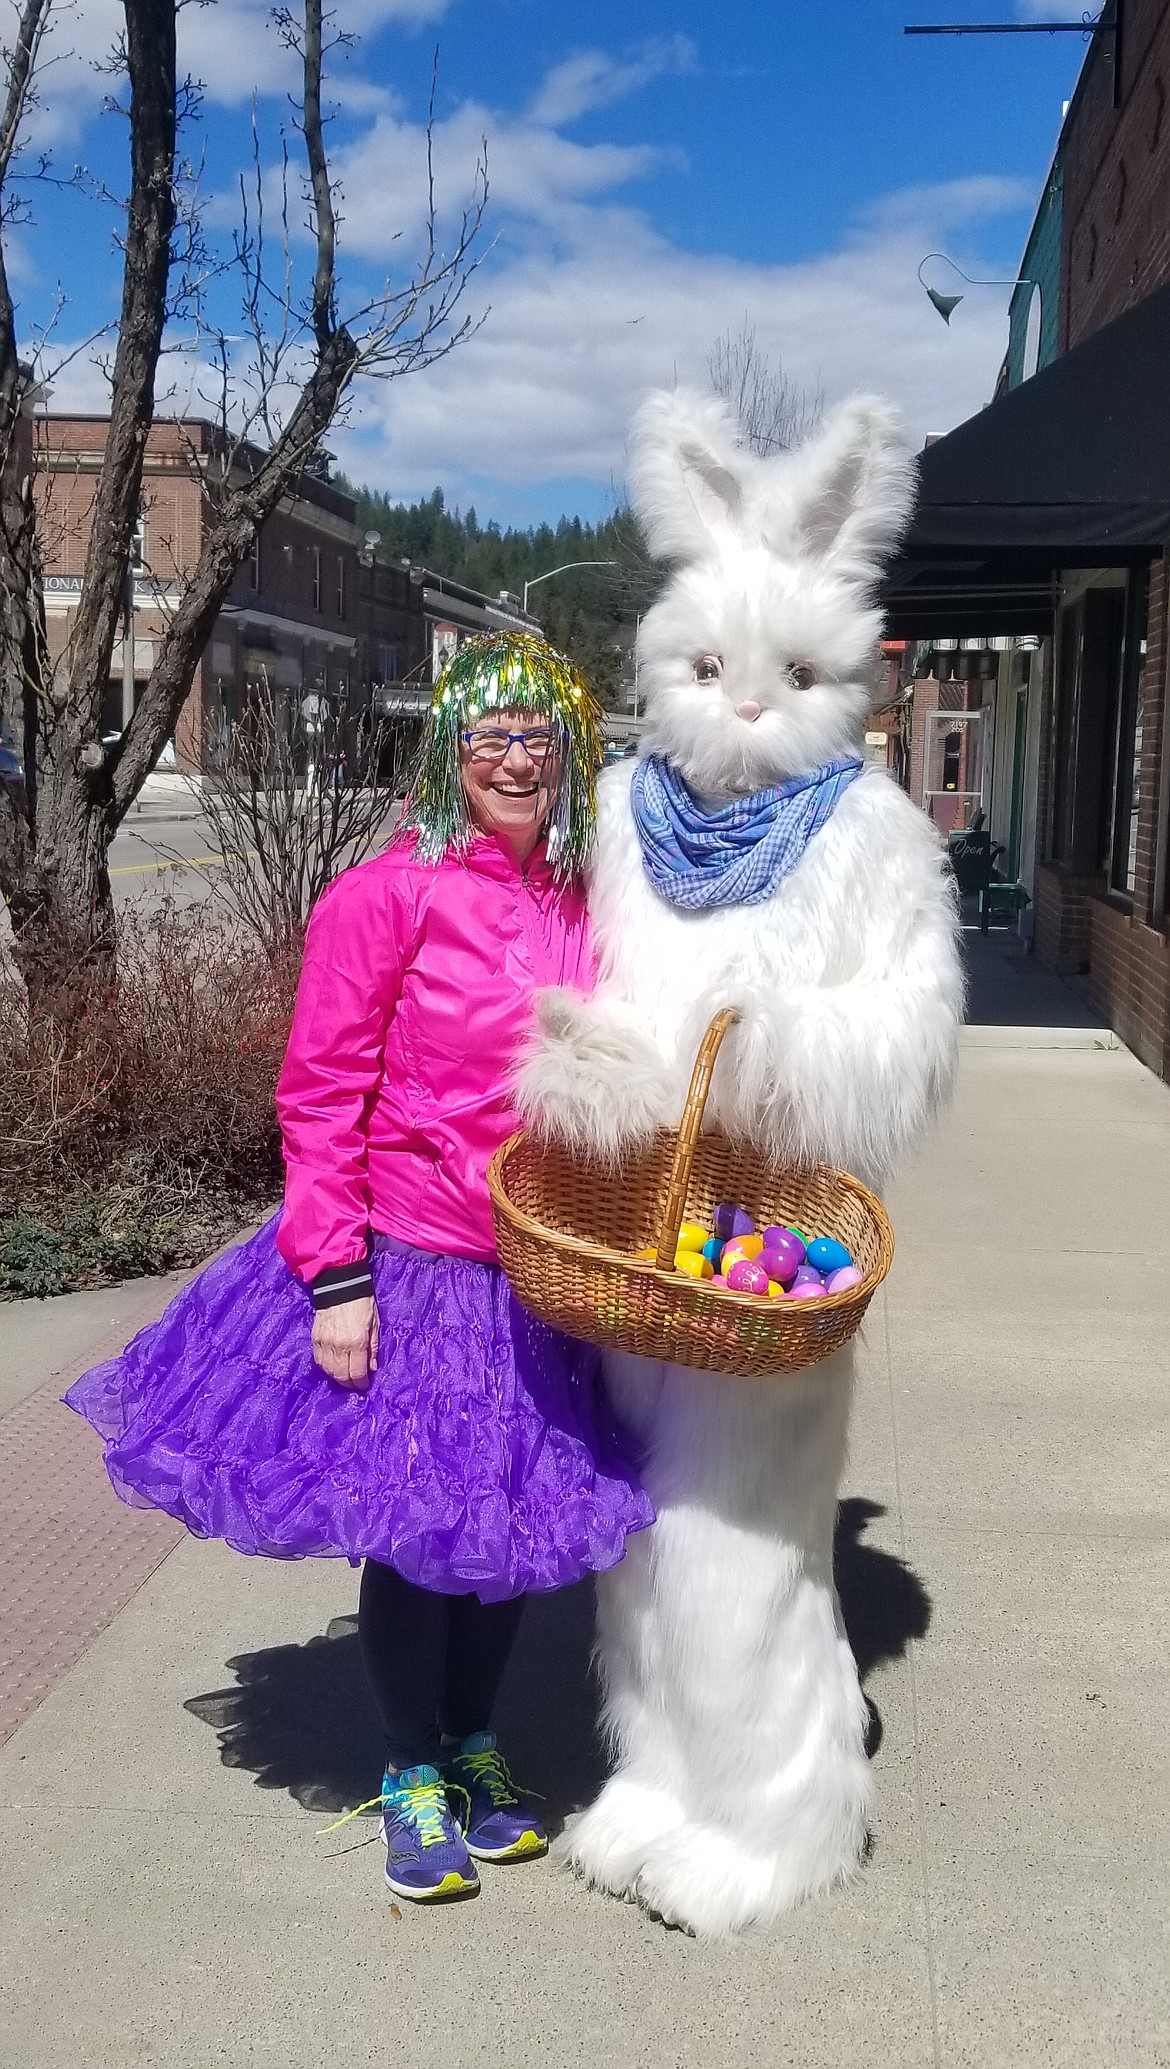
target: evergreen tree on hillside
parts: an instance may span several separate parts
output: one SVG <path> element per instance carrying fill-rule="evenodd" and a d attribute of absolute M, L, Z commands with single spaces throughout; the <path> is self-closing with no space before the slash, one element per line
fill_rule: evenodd
<path fill-rule="evenodd" d="M 359 527 L 380 533 L 379 556 L 386 560 L 406 559 L 495 597 L 502 589 L 521 597 L 525 581 L 569 561 L 613 561 L 614 567 L 574 568 L 534 592 L 530 604 L 551 642 L 572 657 L 604 704 L 621 704 L 632 670 L 632 647 L 637 617 L 651 602 L 658 581 L 627 508 L 595 525 L 573 516 L 523 529 L 481 523 L 473 507 L 464 514 L 449 510 L 441 487 L 411 505 L 393 501 L 386 493 L 338 481 L 356 500 Z"/>

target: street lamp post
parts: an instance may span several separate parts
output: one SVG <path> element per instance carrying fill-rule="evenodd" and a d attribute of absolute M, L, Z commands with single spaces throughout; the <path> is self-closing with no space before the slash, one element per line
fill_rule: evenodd
<path fill-rule="evenodd" d="M 563 564 L 526 581 L 523 586 L 522 610 L 527 614 L 529 590 L 563 572 L 584 567 L 613 567 L 617 565 L 615 560 L 586 560 Z"/>

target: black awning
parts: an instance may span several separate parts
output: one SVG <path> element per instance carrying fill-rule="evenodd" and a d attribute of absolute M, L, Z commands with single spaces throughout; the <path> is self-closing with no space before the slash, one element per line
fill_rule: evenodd
<path fill-rule="evenodd" d="M 1063 567 L 1131 564 L 1152 558 L 1170 541 L 1170 292 L 1167 285 L 925 450 L 921 458 L 919 493 L 910 530 L 882 588 L 891 637 L 1045 631 L 1051 627 L 1056 570 Z"/>

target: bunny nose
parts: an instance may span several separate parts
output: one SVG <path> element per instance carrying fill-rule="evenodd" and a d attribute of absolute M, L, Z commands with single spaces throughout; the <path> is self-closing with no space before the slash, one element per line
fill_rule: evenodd
<path fill-rule="evenodd" d="M 736 715 L 748 722 L 753 722 L 759 718 L 762 708 L 760 704 L 753 700 L 746 700 L 735 707 Z"/>

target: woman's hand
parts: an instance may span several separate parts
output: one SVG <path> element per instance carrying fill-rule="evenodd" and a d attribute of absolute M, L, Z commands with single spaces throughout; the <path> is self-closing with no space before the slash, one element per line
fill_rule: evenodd
<path fill-rule="evenodd" d="M 321 1309 L 315 1315 L 312 1336 L 312 1349 L 316 1363 L 337 1383 L 357 1391 L 365 1390 L 377 1361 L 379 1322 L 375 1301 L 367 1295 Z"/>

